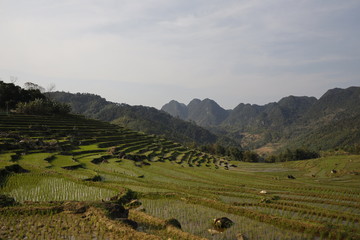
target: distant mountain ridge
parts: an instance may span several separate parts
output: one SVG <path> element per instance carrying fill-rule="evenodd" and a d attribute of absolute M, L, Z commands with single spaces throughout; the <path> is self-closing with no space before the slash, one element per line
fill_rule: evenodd
<path fill-rule="evenodd" d="M 356 116 L 360 116 L 360 87 L 350 87 L 346 89 L 337 88 L 328 90 L 325 94 L 318 99 L 314 97 L 299 96 L 291 96 L 285 97 L 277 102 L 269 103 L 265 105 L 245 104 L 241 103 L 232 110 L 226 110 L 219 106 L 215 101 L 208 99 L 201 100 L 197 99 L 193 100 L 187 105 L 173 101 L 163 106 L 162 110 L 172 115 L 188 121 L 192 121 L 201 126 L 207 128 L 215 133 L 221 133 L 227 136 L 240 141 L 244 146 L 248 146 L 252 148 L 258 148 L 270 144 L 281 144 L 284 146 L 304 146 L 316 149 L 325 149 L 335 147 L 345 142 L 349 143 L 360 142 L 360 138 L 352 136 L 358 134 L 360 126 L 355 123 Z M 323 144 L 317 139 L 321 134 L 325 135 L 334 141 L 321 141 L 325 143 Z M 347 135 L 342 134 L 340 129 L 351 129 L 353 130 Z M 339 126 L 342 122 L 347 122 L 347 126 Z M 327 129 L 338 129 L 333 132 L 328 132 Z M 177 107 L 177 106 L 181 106 L 181 113 Z M 353 139 L 347 142 L 346 138 Z M 338 139 L 341 135 L 343 139 Z"/>
<path fill-rule="evenodd" d="M 150 134 L 162 135 L 168 138 L 181 143 L 213 144 L 221 140 L 219 137 L 213 133 L 193 123 L 190 123 L 174 117 L 164 112 L 151 107 L 137 106 L 131 106 L 126 104 L 122 104 L 110 102 L 100 96 L 92 94 L 57 92 L 53 92 L 48 94 L 56 101 L 67 103 L 72 107 L 73 113 L 81 114 L 94 119 L 111 122 L 137 131 L 141 131 Z"/>
<path fill-rule="evenodd" d="M 190 120 L 196 122 L 198 125 L 207 127 L 217 125 L 219 124 L 227 118 L 229 113 L 221 107 L 214 101 L 210 99 L 205 99 L 202 101 L 198 99 L 193 99 L 187 106 L 174 100 L 171 101 L 167 104 L 162 107 L 162 110 L 166 112 L 175 117 L 185 120 Z"/>
<path fill-rule="evenodd" d="M 183 143 L 195 143 L 199 145 L 218 143 L 227 146 L 240 146 L 246 149 L 256 149 L 261 153 L 269 153 L 276 150 L 281 151 L 287 148 L 306 148 L 312 150 L 323 150 L 356 144 L 360 144 L 360 87 L 352 87 L 345 89 L 336 88 L 328 90 L 324 95 L 319 98 L 303 96 L 287 96 L 278 101 L 262 105 L 240 103 L 234 109 L 226 110 L 210 99 L 194 99 L 187 105 L 173 100 L 163 106 L 162 111 L 154 108 L 141 106 L 133 106 L 110 102 L 99 96 L 92 94 L 76 94 L 61 92 L 51 93 L 51 97 L 60 102 L 70 103 L 75 114 L 79 113 L 91 118 L 112 122 L 131 129 L 151 134 L 163 135 L 170 139 Z"/>
<path fill-rule="evenodd" d="M 208 99 L 201 100 L 197 99 L 192 100 L 188 105 L 173 100 L 167 104 L 166 104 L 160 109 L 173 116 L 178 117 L 184 120 L 193 121 L 199 125 L 205 127 L 222 125 L 231 127 L 237 124 L 239 128 L 245 128 L 248 126 L 255 126 L 260 127 L 261 125 L 272 126 L 279 124 L 288 124 L 294 121 L 310 108 L 317 100 L 315 97 L 301 97 L 290 96 L 282 98 L 279 102 L 270 103 L 262 106 L 254 104 L 248 104 L 240 103 L 238 106 L 231 110 L 226 110 L 219 106 L 215 101 Z"/>
<path fill-rule="evenodd" d="M 182 103 L 180 103 L 174 100 L 171 101 L 163 106 L 162 109 L 164 111 L 175 117 L 182 119 L 187 119 L 188 117 L 188 109 L 186 105 Z"/>

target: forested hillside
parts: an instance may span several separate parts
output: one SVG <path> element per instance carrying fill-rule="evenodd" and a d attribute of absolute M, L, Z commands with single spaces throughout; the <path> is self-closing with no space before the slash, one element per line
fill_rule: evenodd
<path fill-rule="evenodd" d="M 225 110 L 212 100 L 206 99 L 202 101 L 197 99 L 193 100 L 187 105 L 173 101 L 163 106 L 162 110 L 188 121 L 193 121 L 217 134 L 222 134 L 233 139 L 240 141 L 244 147 L 253 148 L 259 148 L 270 145 L 273 149 L 280 149 L 302 147 L 317 150 L 334 148 L 347 146 L 360 143 L 360 139 L 359 135 L 360 129 L 358 121 L 360 114 L 360 87 L 351 87 L 346 89 L 331 89 L 318 99 L 314 97 L 302 97 L 292 96 L 284 97 L 280 101 L 262 105 L 240 104 L 232 110 Z M 196 110 L 197 114 L 182 114 L 194 111 L 194 103 L 196 103 Z"/>
<path fill-rule="evenodd" d="M 197 145 L 220 144 L 226 146 L 241 146 L 247 149 L 258 149 L 261 153 L 265 148 L 267 153 L 276 151 L 281 152 L 288 148 L 292 149 L 303 148 L 317 151 L 338 148 L 348 148 L 360 143 L 360 128 L 358 122 L 360 115 L 360 87 L 351 87 L 346 89 L 331 89 L 318 99 L 314 97 L 298 96 L 291 96 L 285 97 L 278 101 L 264 105 L 246 104 L 241 103 L 232 110 L 225 110 L 214 101 L 209 99 L 202 100 L 194 99 L 187 105 L 174 101 L 167 104 L 160 111 L 154 108 L 141 106 L 134 106 L 109 102 L 99 96 L 91 94 L 74 94 L 62 92 L 51 93 L 50 96 L 57 101 L 70 104 L 75 113 L 83 114 L 91 118 L 113 122 L 121 126 L 125 126 L 138 131 L 165 136 L 176 141 L 188 144 L 193 142 Z"/>
<path fill-rule="evenodd" d="M 76 94 L 61 92 L 54 92 L 49 95 L 54 99 L 58 101 L 70 104 L 73 110 L 73 113 L 82 114 L 90 118 L 116 123 L 121 126 L 125 126 L 134 130 L 145 132 L 149 134 L 163 135 L 170 139 L 183 143 L 212 144 L 221 141 L 226 144 L 236 144 L 231 141 L 226 139 L 222 139 L 207 130 L 192 123 L 184 121 L 178 118 L 173 117 L 165 112 L 150 107 L 138 106 L 132 106 L 125 104 L 121 104 L 110 102 L 100 96 L 92 94 Z"/>

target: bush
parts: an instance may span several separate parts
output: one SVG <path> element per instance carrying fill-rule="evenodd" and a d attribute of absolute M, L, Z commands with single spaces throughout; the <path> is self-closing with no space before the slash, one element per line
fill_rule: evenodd
<path fill-rule="evenodd" d="M 20 113 L 29 114 L 50 115 L 51 114 L 67 114 L 71 111 L 71 107 L 67 104 L 61 103 L 46 99 L 35 99 L 35 100 L 28 102 L 22 102 L 18 103 L 16 108 L 16 112 Z"/>
<path fill-rule="evenodd" d="M 360 144 L 353 144 L 355 145 L 345 146 L 343 149 L 349 153 L 352 154 L 360 154 Z"/>
<path fill-rule="evenodd" d="M 132 189 L 127 189 L 125 193 L 119 198 L 118 202 L 122 204 L 126 204 L 130 202 L 130 201 L 138 198 L 138 194 L 134 191 L 130 190 Z"/>
<path fill-rule="evenodd" d="M 1 194 L 0 197 L 0 207 L 3 207 L 12 206 L 16 204 L 16 200 L 15 202 L 14 198 Z"/>
<path fill-rule="evenodd" d="M 165 224 L 167 227 L 170 226 L 174 227 L 178 229 L 182 229 L 180 222 L 176 219 L 174 218 L 169 219 L 165 220 Z"/>
<path fill-rule="evenodd" d="M 287 149 L 286 151 L 281 153 L 278 155 L 272 155 L 268 156 L 265 160 L 265 162 L 270 162 L 268 163 L 275 162 L 281 162 L 292 161 L 301 160 L 312 159 L 320 157 L 320 155 L 318 152 L 309 150 L 307 149 L 297 149 L 293 150 Z"/>
<path fill-rule="evenodd" d="M 39 89 L 31 89 L 27 90 L 15 85 L 12 83 L 6 83 L 2 81 L 0 81 L 0 109 L 7 110 L 9 110 L 15 108 L 18 103 L 21 102 L 27 102 L 32 101 L 36 99 L 44 99 L 47 97 L 41 93 Z"/>
<path fill-rule="evenodd" d="M 260 157 L 257 153 L 250 151 L 245 151 L 243 154 L 243 161 L 248 162 L 259 162 L 260 158 Z"/>

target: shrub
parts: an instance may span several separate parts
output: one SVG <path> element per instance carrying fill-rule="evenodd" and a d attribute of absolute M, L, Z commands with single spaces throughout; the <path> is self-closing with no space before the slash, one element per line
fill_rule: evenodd
<path fill-rule="evenodd" d="M 138 198 L 138 194 L 136 192 L 131 190 L 132 189 L 127 189 L 125 193 L 119 198 L 118 202 L 122 204 L 126 204 L 130 202 L 131 200 L 136 199 Z"/>
<path fill-rule="evenodd" d="M 16 200 L 15 202 L 14 198 L 1 194 L 0 197 L 0 207 L 3 207 L 12 206 L 16 204 Z"/>
<path fill-rule="evenodd" d="M 307 149 L 300 148 L 293 150 L 287 149 L 283 152 L 277 155 L 272 155 L 268 156 L 265 160 L 265 162 L 281 162 L 292 161 L 301 160 L 312 159 L 320 157 L 320 155 L 318 152 Z"/>
<path fill-rule="evenodd" d="M 47 97 L 41 93 L 39 89 L 29 89 L 27 90 L 15 85 L 12 83 L 6 83 L 2 81 L 0 81 L 0 109 L 7 110 L 13 109 L 19 102 L 27 102 L 32 101 L 36 99 L 44 99 Z"/>
<path fill-rule="evenodd" d="M 16 112 L 20 113 L 29 114 L 50 115 L 48 114 L 67 114 L 71 111 L 71 107 L 67 104 L 61 103 L 46 99 L 35 99 L 35 100 L 28 102 L 22 102 L 18 103 L 16 108 Z"/>
<path fill-rule="evenodd" d="M 178 229 L 182 229 L 180 222 L 176 219 L 174 218 L 169 219 L 165 220 L 165 224 L 167 227 L 170 226 L 174 227 Z"/>

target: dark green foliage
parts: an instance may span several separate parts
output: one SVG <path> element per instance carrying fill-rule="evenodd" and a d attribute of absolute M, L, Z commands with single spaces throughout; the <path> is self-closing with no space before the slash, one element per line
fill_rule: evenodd
<path fill-rule="evenodd" d="M 174 227 L 178 229 L 182 229 L 180 222 L 176 219 L 174 218 L 169 219 L 165 220 L 165 224 L 166 226 L 170 226 Z"/>
<path fill-rule="evenodd" d="M 84 179 L 84 181 L 87 181 L 98 182 L 102 181 L 102 177 L 99 175 L 97 175 L 91 178 Z"/>
<path fill-rule="evenodd" d="M 14 165 L 7 166 L 4 168 L 5 172 L 6 174 L 6 172 L 9 173 L 25 173 L 29 172 L 29 171 L 23 168 L 18 164 L 12 164 Z"/>
<path fill-rule="evenodd" d="M 16 112 L 20 113 L 29 114 L 41 115 L 60 114 L 66 114 L 70 113 L 71 109 L 71 107 L 67 104 L 57 102 L 47 99 L 35 99 L 35 100 L 28 102 L 19 102 L 16 107 Z"/>
<path fill-rule="evenodd" d="M 6 207 L 15 205 L 16 203 L 15 199 L 6 195 L 2 194 L 0 194 L 0 207 Z"/>
<path fill-rule="evenodd" d="M 132 189 L 127 189 L 125 193 L 121 196 L 120 195 L 119 199 L 116 201 L 124 205 L 132 201 L 133 200 L 138 198 L 138 193 L 134 191 L 130 190 Z"/>
<path fill-rule="evenodd" d="M 344 146 L 343 149 L 347 152 L 351 154 L 360 154 L 360 144 L 356 144 L 352 145 Z"/>
<path fill-rule="evenodd" d="M 201 151 L 206 152 L 211 154 L 225 157 L 229 157 L 232 160 L 238 161 L 253 162 L 258 162 L 262 160 L 262 158 L 255 152 L 247 150 L 243 150 L 239 148 L 230 146 L 229 147 L 225 147 L 221 145 L 217 144 L 211 144 L 209 145 L 202 145 L 200 148 Z"/>
<path fill-rule="evenodd" d="M 276 195 L 272 197 L 271 200 L 275 200 L 274 201 L 282 199 L 278 196 Z"/>
<path fill-rule="evenodd" d="M 297 149 L 293 150 L 287 149 L 287 150 L 277 155 L 272 155 L 268 156 L 265 160 L 267 162 L 283 162 L 290 161 L 301 160 L 312 159 L 320 157 L 320 155 L 318 152 L 306 149 Z"/>
<path fill-rule="evenodd" d="M 107 216 L 112 219 L 123 218 L 127 218 L 128 216 L 129 211 L 126 209 L 125 209 L 123 205 L 119 203 L 110 202 L 106 202 L 102 204 L 102 205 L 105 209 L 107 213 Z"/>
<path fill-rule="evenodd" d="M 256 153 L 252 151 L 245 151 L 243 154 L 243 161 L 248 162 L 259 162 L 261 160 L 260 156 Z"/>
<path fill-rule="evenodd" d="M 47 99 L 45 95 L 40 92 L 43 88 L 33 83 L 26 83 L 27 89 L 24 89 L 11 83 L 5 83 L 2 81 L 0 81 L 0 111 L 9 111 L 15 109 L 18 113 L 46 115 L 51 114 L 68 114 L 71 110 L 69 105 L 57 102 Z"/>
<path fill-rule="evenodd" d="M 20 87 L 15 85 L 12 83 L 6 83 L 2 81 L 0 81 L 0 110 L 10 110 L 16 107 L 16 105 L 20 102 L 27 102 L 32 101 L 36 99 L 45 99 L 46 97 L 37 89 L 32 89 L 26 90 Z"/>
<path fill-rule="evenodd" d="M 213 220 L 213 227 L 216 229 L 225 229 L 229 228 L 234 225 L 234 222 L 228 218 L 226 217 L 220 217 L 222 218 L 217 218 Z"/>
<path fill-rule="evenodd" d="M 360 143 L 360 113 L 353 116 L 340 115 L 331 121 L 327 123 L 327 121 L 323 122 L 319 121 L 313 124 L 317 127 L 313 129 L 305 131 L 300 134 L 292 139 L 289 139 L 287 146 L 289 148 L 296 148 L 300 146 L 304 146 L 309 149 L 316 150 L 326 150 L 338 148 L 344 148 L 348 146 L 352 146 L 356 145 Z"/>
<path fill-rule="evenodd" d="M 231 159 L 235 160 L 239 160 L 239 162 L 242 158 L 243 160 L 243 154 L 244 156 L 243 150 L 242 152 L 239 148 L 233 147 L 229 147 L 228 150 L 228 155 L 229 155 Z"/>
<path fill-rule="evenodd" d="M 271 199 L 267 198 L 262 198 L 260 201 L 260 203 L 270 203 L 273 201 Z"/>

